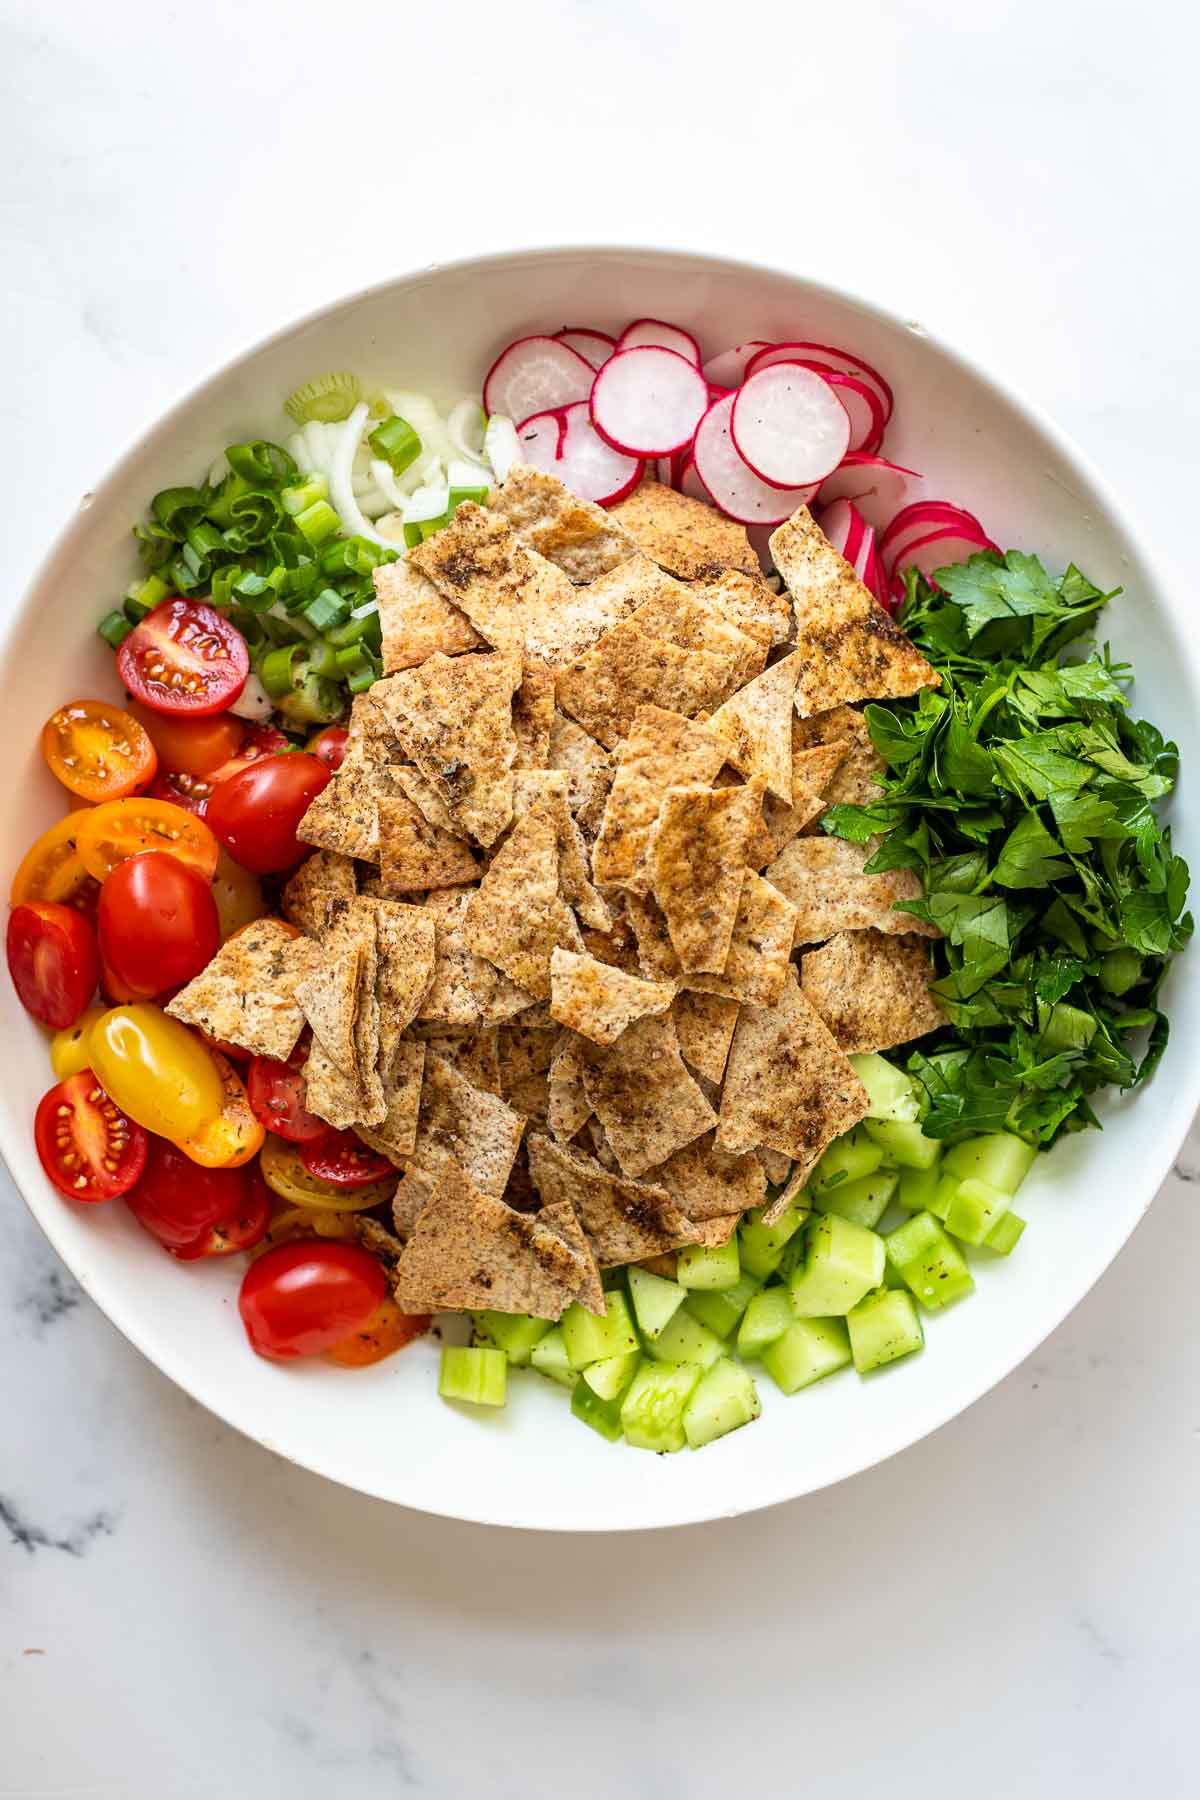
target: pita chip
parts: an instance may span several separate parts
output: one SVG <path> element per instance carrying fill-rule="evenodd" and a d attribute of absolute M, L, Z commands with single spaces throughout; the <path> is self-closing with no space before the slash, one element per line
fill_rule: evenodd
<path fill-rule="evenodd" d="M 734 568 L 760 575 L 760 565 L 745 528 L 725 518 L 708 505 L 651 480 L 644 480 L 629 497 L 609 510 L 608 516 L 636 540 L 644 552 L 664 569 L 685 580 L 712 573 L 715 569 Z"/>
<path fill-rule="evenodd" d="M 758 1145 L 754 1152 L 763 1167 L 770 1185 L 779 1187 L 787 1183 L 792 1169 L 792 1158 L 766 1146 Z"/>
<path fill-rule="evenodd" d="M 555 1044 L 560 1034 L 553 1022 L 547 1027 L 527 1026 L 518 1019 L 499 1027 L 496 1034 L 498 1062 L 504 1081 L 516 1081 L 535 1073 L 543 1073 L 549 1070 Z"/>
<path fill-rule="evenodd" d="M 568 1204 L 579 1220 L 600 1267 L 620 1266 L 694 1241 L 694 1228 L 664 1188 L 628 1179 L 607 1170 L 582 1152 L 570 1150 L 539 1133 L 529 1139 L 529 1160 L 532 1179 L 545 1205 Z"/>
<path fill-rule="evenodd" d="M 465 911 L 463 930 L 466 943 L 475 954 L 485 958 L 536 999 L 550 997 L 550 959 L 555 946 L 581 951 L 582 942 L 573 912 L 559 896 L 559 863 L 557 825 L 547 805 L 539 803 L 518 821 L 495 857 Z"/>
<path fill-rule="evenodd" d="M 796 722 L 796 726 L 812 748 L 831 748 L 837 741 L 845 745 L 845 753 L 836 770 L 822 788 L 826 807 L 841 804 L 865 804 L 880 797 L 881 787 L 874 777 L 886 772 L 886 762 L 874 748 L 864 714 L 855 707 L 841 706 Z"/>
<path fill-rule="evenodd" d="M 940 935 L 934 927 L 906 913 L 893 910 L 896 902 L 923 898 L 923 887 L 913 870 L 899 868 L 876 874 L 864 874 L 864 866 L 874 852 L 873 844 L 861 845 L 823 835 L 797 837 L 765 871 L 767 880 L 796 907 L 795 945 L 819 942 L 841 931 L 872 928 L 898 935 L 916 932 L 926 936 Z"/>
<path fill-rule="evenodd" d="M 592 583 L 631 556 L 638 547 L 603 508 L 590 501 L 582 500 L 555 477 L 522 462 L 513 466 L 502 485 L 489 494 L 488 508 L 502 514 L 519 537 L 531 548 L 564 571 L 573 583 Z"/>
<path fill-rule="evenodd" d="M 436 652 L 417 667 L 404 670 L 376 684 L 372 691 L 393 732 L 421 773 L 439 795 L 462 833 L 486 847 L 492 844 L 511 820 L 513 767 L 518 747 L 512 724 L 512 698 L 521 678 L 521 665 L 517 657 L 482 653 L 452 658 Z"/>
<path fill-rule="evenodd" d="M 748 633 L 732 623 L 695 588 L 675 580 L 643 556 L 626 563 L 613 579 L 621 578 L 643 595 L 630 619 L 645 635 L 666 640 L 681 649 L 707 653 L 726 662 L 726 685 L 733 690 L 760 673 L 765 663 L 770 640 L 766 631 L 755 625 Z"/>
<path fill-rule="evenodd" d="M 548 766 L 551 727 L 555 712 L 553 671 L 547 664 L 534 660 L 527 660 L 524 666 L 521 681 L 513 696 L 512 705 L 512 725 L 517 744 L 515 768 L 543 770 Z"/>
<path fill-rule="evenodd" d="M 277 920 L 264 917 L 225 941 L 208 965 L 171 1000 L 165 1010 L 174 1018 L 197 1027 L 211 1037 L 230 1042 L 255 1054 L 287 1061 L 303 1028 L 304 1016 L 297 994 L 298 986 L 318 963 L 320 953 L 308 938 L 297 939 Z"/>
<path fill-rule="evenodd" d="M 474 954 L 464 937 L 464 914 L 476 890 L 467 887 L 431 892 L 424 908 L 435 918 L 435 961 L 433 977 L 416 1014 L 418 1022 L 452 1028 L 470 1028 L 509 1019 L 523 1012 L 531 1003 L 531 996 L 499 974 L 493 964 Z"/>
<path fill-rule="evenodd" d="M 839 739 L 827 744 L 806 745 L 805 728 L 811 721 L 800 720 L 793 712 L 791 720 L 791 755 L 792 799 L 787 805 L 769 794 L 764 803 L 764 821 L 773 849 L 769 862 L 827 808 L 830 785 L 851 748 L 849 739 Z"/>
<path fill-rule="evenodd" d="M 885 1050 L 945 1026 L 948 1020 L 929 990 L 933 976 L 926 942 L 914 937 L 888 935 L 869 929 L 840 933 L 802 957 L 800 975 L 802 992 L 824 1021 L 841 1049 L 849 1054 Z"/>
<path fill-rule="evenodd" d="M 706 1248 L 713 1249 L 719 1248 L 729 1242 L 741 1221 L 742 1214 L 736 1213 L 723 1217 L 719 1217 L 693 1224 L 696 1243 Z"/>
<path fill-rule="evenodd" d="M 382 658 L 385 675 L 416 665 L 437 651 L 452 657 L 478 647 L 483 642 L 464 614 L 440 595 L 438 588 L 404 558 L 373 571 L 382 636 Z"/>
<path fill-rule="evenodd" d="M 564 1029 L 556 1040 L 548 1072 L 548 1124 L 554 1137 L 564 1142 L 574 1138 L 591 1117 L 592 1110 L 583 1085 L 583 1072 L 586 1060 L 586 1046 L 575 1033 Z"/>
<path fill-rule="evenodd" d="M 284 887 L 281 903 L 282 917 L 311 937 L 319 937 L 325 928 L 333 902 L 353 899 L 358 891 L 353 859 L 330 851 L 318 850 L 308 857 Z"/>
<path fill-rule="evenodd" d="M 588 652 L 562 669 L 556 675 L 556 703 L 608 749 L 614 749 L 628 733 L 638 705 L 653 704 L 690 716 L 721 702 L 728 688 L 729 658 L 702 651 L 686 651 L 665 640 L 647 635 L 630 617 L 606 632 Z"/>
<path fill-rule="evenodd" d="M 766 1176 L 761 1161 L 751 1153 L 735 1156 L 716 1148 L 711 1133 L 678 1150 L 661 1166 L 648 1172 L 647 1181 L 664 1188 L 689 1220 L 700 1222 L 737 1215 L 763 1204 L 766 1190 Z"/>
<path fill-rule="evenodd" d="M 556 1021 L 600 1045 L 610 1045 L 637 1019 L 667 1011 L 675 995 L 675 986 L 645 981 L 591 957 L 556 948 L 551 956 L 551 1012 Z"/>
<path fill-rule="evenodd" d="M 791 735 L 792 702 L 798 673 L 797 657 L 789 655 L 763 672 L 722 705 L 708 722 L 708 728 L 725 743 L 727 760 L 746 778 L 762 777 L 769 791 L 786 806 L 792 802 L 792 758 Z"/>
<path fill-rule="evenodd" d="M 379 1010 L 379 1069 L 385 1077 L 403 1032 L 415 1018 L 432 980 L 436 961 L 436 921 L 426 908 L 387 900 L 360 898 L 359 905 L 370 905 L 376 917 L 377 987 Z"/>
<path fill-rule="evenodd" d="M 397 793 L 392 766 L 367 753 L 363 740 L 351 740 L 342 766 L 308 808 L 295 831 L 302 841 L 346 857 L 377 861 L 379 856 L 379 803 Z"/>
<path fill-rule="evenodd" d="M 365 1142 L 402 1168 L 415 1148 L 426 1048 L 425 1044 L 405 1039 L 397 1046 L 382 1084 L 386 1109 L 383 1119 L 371 1125 L 358 1120 L 356 1129 Z"/>
<path fill-rule="evenodd" d="M 796 910 L 765 878 L 745 869 L 729 952 L 720 974 L 683 972 L 671 943 L 664 916 L 655 903 L 630 896 L 627 907 L 638 941 L 642 972 L 657 980 L 675 980 L 688 989 L 738 1002 L 769 1005 L 779 996 L 792 952 Z"/>
<path fill-rule="evenodd" d="M 394 778 L 397 786 L 418 809 L 429 824 L 457 839 L 461 844 L 466 842 L 442 796 L 414 765 L 404 764 L 394 768 Z"/>
<path fill-rule="evenodd" d="M 727 962 L 740 901 L 748 847 L 761 813 L 763 785 L 760 780 L 741 787 L 716 789 L 694 786 L 668 788 L 647 848 L 647 864 L 655 900 L 663 912 L 674 950 L 684 971 L 721 973 Z"/>
<path fill-rule="evenodd" d="M 441 1057 L 475 1086 L 506 1099 L 501 1073 L 499 1050 L 499 1026 L 491 1026 L 462 1034 L 431 1037 L 426 1040 L 427 1048 Z"/>
<path fill-rule="evenodd" d="M 707 572 L 694 583 L 696 591 L 728 620 L 744 631 L 765 632 L 767 643 L 777 645 L 787 643 L 792 636 L 792 611 L 790 599 L 786 593 L 776 593 L 760 572 L 749 573 L 738 568 L 725 568 L 713 573 Z"/>
<path fill-rule="evenodd" d="M 681 1053 L 685 1061 L 696 1074 L 719 1086 L 723 1078 L 739 1006 L 737 1001 L 719 995 L 684 990 L 678 993 L 672 1007 L 672 1014 Z"/>
<path fill-rule="evenodd" d="M 406 1178 L 395 1199 L 397 1229 L 404 1231 L 431 1197 L 448 1164 L 456 1163 L 476 1186 L 498 1198 L 504 1193 L 522 1137 L 523 1121 L 501 1098 L 476 1086 L 433 1051 L 426 1054 L 415 1142 L 406 1166 Z"/>
<path fill-rule="evenodd" d="M 600 1121 L 624 1173 L 636 1176 L 666 1160 L 673 1152 L 714 1126 L 717 1118 L 684 1064 L 670 1014 L 642 1018 L 628 1027 L 614 1046 L 604 1049 L 589 1045 L 583 1075 L 586 1098 Z"/>
<path fill-rule="evenodd" d="M 594 930 L 609 933 L 613 922 L 607 905 L 592 883 L 587 849 L 568 802 L 569 778 L 566 771 L 543 769 L 516 772 L 514 790 L 514 820 L 524 816 L 534 804 L 542 804 L 555 821 L 559 860 L 559 890 L 562 898 L 575 908 L 581 920 Z"/>
<path fill-rule="evenodd" d="M 354 1073 L 348 1072 L 334 1062 L 319 1039 L 314 1036 L 304 1069 L 305 1103 L 308 1110 L 337 1129 L 361 1128 L 363 1124 L 364 1097 L 362 1088 Z"/>
<path fill-rule="evenodd" d="M 414 801 L 404 794 L 381 802 L 378 809 L 380 885 L 387 894 L 419 893 L 456 887 L 476 880 L 480 869 L 467 842 L 431 824 Z"/>
<path fill-rule="evenodd" d="M 361 943 L 357 943 L 338 954 L 327 954 L 318 969 L 296 987 L 296 998 L 313 1033 L 335 1065 L 353 1079 L 357 1078 L 357 1056 L 355 1033 L 363 971 L 364 950 Z"/>
<path fill-rule="evenodd" d="M 593 852 L 593 876 L 601 884 L 628 886 L 636 881 L 648 839 L 668 788 L 697 784 L 704 787 L 714 781 L 726 756 L 724 745 L 707 726 L 653 704 L 640 705 L 632 716 L 629 733 L 619 748 L 616 767 Z"/>

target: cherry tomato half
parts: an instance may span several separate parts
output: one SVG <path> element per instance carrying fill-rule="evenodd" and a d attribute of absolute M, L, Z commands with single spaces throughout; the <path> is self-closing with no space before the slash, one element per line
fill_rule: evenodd
<path fill-rule="evenodd" d="M 388 1295 L 363 1326 L 330 1348 L 327 1353 L 329 1360 L 343 1367 L 367 1366 L 390 1356 L 427 1331 L 432 1321 L 432 1315 L 409 1315 L 401 1312 L 393 1299 Z"/>
<path fill-rule="evenodd" d="M 120 709 L 103 701 L 79 700 L 57 709 L 43 727 L 41 741 L 44 758 L 56 778 L 74 795 L 91 802 L 120 798 L 145 786 L 155 774 L 158 758 L 152 741 L 139 722 Z"/>
<path fill-rule="evenodd" d="M 285 1062 L 257 1055 L 251 1062 L 247 1078 L 247 1094 L 251 1110 L 264 1127 L 287 1141 L 300 1144 L 329 1136 L 333 1128 L 305 1108 L 305 1082 L 303 1072 L 308 1050 L 298 1045 L 292 1056 Z"/>
<path fill-rule="evenodd" d="M 73 906 L 86 913 L 88 909 L 84 901 L 86 895 L 98 896 L 98 887 L 86 869 L 77 849 L 77 837 L 81 821 L 91 815 L 91 807 L 81 811 L 73 811 L 53 825 L 36 840 L 18 867 L 12 883 L 10 898 L 12 905 L 35 901 L 51 901 Z"/>
<path fill-rule="evenodd" d="M 135 701 L 130 703 L 129 714 L 142 726 L 156 749 L 162 770 L 193 777 L 207 777 L 232 759 L 237 753 L 246 730 L 244 722 L 227 713 L 199 717 L 165 713 Z"/>
<path fill-rule="evenodd" d="M 266 1231 L 270 1208 L 269 1191 L 256 1171 L 244 1169 L 209 1169 L 197 1167 L 175 1146 L 155 1137 L 150 1142 L 143 1176 L 126 1195 L 126 1203 L 140 1224 L 170 1253 L 182 1261 L 227 1254 L 258 1242 Z"/>
<path fill-rule="evenodd" d="M 243 727 L 238 734 L 229 754 L 219 763 L 201 773 L 166 762 L 146 791 L 153 797 L 169 801 L 203 818 L 214 788 L 264 756 L 286 752 L 289 748 L 287 736 L 273 727 Z M 187 725 L 194 729 L 231 723 L 227 714 L 210 719 L 191 721 L 166 721 L 173 732 L 178 733 Z"/>
<path fill-rule="evenodd" d="M 78 854 L 88 875 L 103 883 L 119 863 L 146 850 L 166 851 L 198 871 L 209 882 L 216 869 L 220 849 L 207 824 L 175 805 L 140 796 L 106 803 L 71 817 Z"/>
<path fill-rule="evenodd" d="M 298 840 L 295 830 L 312 801 L 325 789 L 332 775 L 328 765 L 315 756 L 301 752 L 265 757 L 220 784 L 213 793 L 206 816 L 207 824 L 235 861 L 257 875 L 291 868 L 310 848 Z"/>
<path fill-rule="evenodd" d="M 241 694 L 250 668 L 246 641 L 233 625 L 210 605 L 177 597 L 159 603 L 124 640 L 117 653 L 118 673 L 133 698 L 162 713 L 201 716 L 225 711 Z"/>
<path fill-rule="evenodd" d="M 53 1087 L 41 1098 L 35 1117 L 35 1143 L 44 1171 L 61 1193 L 86 1204 L 103 1201 L 125 1193 L 139 1178 L 147 1160 L 147 1134 L 118 1108 L 101 1086 L 92 1070 L 86 1069 Z"/>
<path fill-rule="evenodd" d="M 301 1144 L 300 1157 L 308 1173 L 341 1189 L 361 1188 L 378 1181 L 393 1173 L 394 1166 L 387 1157 L 369 1148 L 352 1130 L 331 1130 L 321 1137 Z"/>
<path fill-rule="evenodd" d="M 94 995 L 99 973 L 95 932 L 89 922 L 74 909 L 57 903 L 37 902 L 15 906 L 8 920 L 6 946 L 9 972 L 21 1003 L 39 1022 L 58 1031 L 73 1025 Z"/>
<path fill-rule="evenodd" d="M 92 1027 L 108 1008 L 103 1005 L 97 1004 L 87 1008 L 72 1025 L 57 1032 L 50 1043 L 50 1061 L 55 1076 L 61 1081 L 91 1067 L 90 1033 Z"/>
<path fill-rule="evenodd" d="M 261 1153 L 260 1161 L 264 1178 L 273 1192 L 291 1205 L 319 1212 L 335 1211 L 362 1212 L 387 1203 L 394 1197 L 400 1173 L 389 1164 L 387 1176 L 367 1185 L 349 1188 L 326 1181 L 310 1173 L 301 1159 L 301 1146 L 268 1134 Z"/>
<path fill-rule="evenodd" d="M 343 727 L 330 725 L 310 737 L 305 749 L 329 765 L 331 771 L 336 772 L 341 768 L 345 758 L 349 737 L 348 731 Z"/>
<path fill-rule="evenodd" d="M 224 1102 L 221 1113 L 194 1135 L 178 1140 L 178 1146 L 192 1162 L 211 1168 L 240 1167 L 250 1162 L 262 1148 L 266 1136 L 265 1129 L 250 1109 L 246 1089 L 240 1074 L 227 1057 L 215 1049 L 210 1051 L 222 1083 Z"/>
<path fill-rule="evenodd" d="M 124 989 L 142 1000 L 186 983 L 208 965 L 220 942 L 218 912 L 209 880 L 166 851 L 154 850 L 133 855 L 117 865 L 102 886 L 98 918 L 99 944 L 107 968 Z"/>
<path fill-rule="evenodd" d="M 137 1123 L 163 1137 L 179 1140 L 194 1136 L 222 1114 L 225 1096 L 221 1078 L 213 1058 L 196 1034 L 152 1005 L 132 1004 L 113 1008 L 98 1019 L 91 1032 L 92 1066 L 103 1088 Z"/>
<path fill-rule="evenodd" d="M 359 1246 L 329 1240 L 320 1242 L 300 1240 L 275 1247 L 253 1262 L 242 1280 L 238 1306 L 251 1346 L 263 1357 L 282 1360 L 322 1353 L 362 1328 L 386 1297 L 387 1285 L 380 1262 Z"/>
<path fill-rule="evenodd" d="M 146 796 L 151 799 L 163 801 L 203 818 L 212 792 L 212 783 L 209 777 L 199 777 L 160 768 L 159 772 L 145 790 Z"/>

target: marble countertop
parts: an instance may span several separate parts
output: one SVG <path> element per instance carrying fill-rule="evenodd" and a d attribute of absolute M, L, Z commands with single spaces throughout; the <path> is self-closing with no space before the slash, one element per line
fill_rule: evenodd
<path fill-rule="evenodd" d="M 1148 1220 L 1087 1301 L 1015 1375 L 931 1440 L 837 1489 L 761 1515 L 675 1533 L 573 1540 L 491 1532 L 389 1509 L 303 1474 L 228 1431 L 142 1361 L 78 1292 L 10 1188 L 0 1191 L 0 1798 L 367 1800 L 412 1788 L 443 1800 L 562 1791 L 582 1800 L 809 1791 L 935 1795 L 1119 1796 L 1141 1786 L 1187 1791 L 1200 1634 L 1189 1553 L 1200 1486 L 1200 1342 L 1195 1327 L 1200 1136 L 1194 1131 Z M 836 7 L 591 4 L 389 10 L 357 0 L 188 9 L 170 0 L 122 0 L 113 8 L 9 0 L 0 19 L 0 218 L 5 255 L 1 460 L 10 604 L 59 521 L 137 430 L 212 366 L 285 319 L 365 282 L 455 253 L 564 239 L 718 245 L 880 296 L 1014 379 L 1084 444 L 1167 554 L 1192 506 L 1200 389 L 1192 74 L 1200 47 L 1194 9 L 1100 0 L 1008 0 L 977 10 L 932 0 Z"/>

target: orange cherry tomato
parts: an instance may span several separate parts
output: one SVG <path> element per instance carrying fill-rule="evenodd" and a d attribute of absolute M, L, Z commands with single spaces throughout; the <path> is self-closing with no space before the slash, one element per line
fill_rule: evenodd
<path fill-rule="evenodd" d="M 247 729 L 245 722 L 227 713 L 197 718 L 162 713 L 137 701 L 130 701 L 127 711 L 141 726 L 152 741 L 163 769 L 193 777 L 207 777 L 236 756 Z"/>
<path fill-rule="evenodd" d="M 431 1315 L 408 1315 L 400 1311 L 394 1300 L 387 1296 L 380 1304 L 373 1315 L 359 1328 L 327 1351 L 328 1360 L 344 1367 L 363 1367 L 382 1360 L 398 1351 L 428 1330 L 432 1322 Z"/>
<path fill-rule="evenodd" d="M 119 863 L 145 850 L 168 851 L 199 872 L 207 882 L 213 879 L 220 851 L 216 840 L 203 820 L 170 803 L 143 797 L 131 797 L 98 805 L 86 813 L 70 816 L 79 857 L 86 872 L 102 883 Z"/>
<path fill-rule="evenodd" d="M 131 794 L 153 779 L 158 761 L 156 750 L 144 728 L 126 712 L 104 701 L 78 700 L 57 709 L 43 726 L 41 742 L 43 755 L 54 776 L 72 793 L 87 801 L 113 800 Z"/>
<path fill-rule="evenodd" d="M 266 1132 L 249 1107 L 245 1085 L 232 1063 L 217 1050 L 209 1050 L 222 1082 L 224 1101 L 221 1113 L 190 1136 L 175 1140 L 177 1147 L 193 1162 L 207 1168 L 238 1168 L 249 1162 L 257 1155 L 265 1140 Z"/>
<path fill-rule="evenodd" d="M 80 898 L 90 887 L 94 895 L 98 892 L 77 850 L 77 836 L 82 821 L 93 809 L 85 813 L 70 813 L 38 838 L 18 867 L 12 883 L 10 898 L 12 906 L 28 902 L 48 901 L 78 906 Z"/>

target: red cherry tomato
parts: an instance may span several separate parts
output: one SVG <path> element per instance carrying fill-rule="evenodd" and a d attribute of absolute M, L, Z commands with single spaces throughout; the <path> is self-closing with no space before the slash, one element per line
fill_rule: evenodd
<path fill-rule="evenodd" d="M 126 1195 L 126 1202 L 136 1219 L 168 1252 L 180 1260 L 196 1260 L 249 1248 L 265 1234 L 270 1212 L 270 1193 L 257 1167 L 211 1168 L 198 1165 L 175 1146 L 161 1138 L 151 1137 L 143 1176 Z"/>
<path fill-rule="evenodd" d="M 134 699 L 161 713 L 198 717 L 224 711 L 240 696 L 250 668 L 246 641 L 233 625 L 209 605 L 176 597 L 158 604 L 128 635 L 117 652 L 118 673 Z"/>
<path fill-rule="evenodd" d="M 247 1096 L 252 1112 L 266 1129 L 292 1143 L 311 1142 L 331 1135 L 332 1127 L 305 1108 L 305 1082 L 303 1072 L 308 1050 L 299 1045 L 287 1062 L 259 1056 L 251 1062 L 247 1077 Z"/>
<path fill-rule="evenodd" d="M 380 1262 L 358 1246 L 332 1240 L 309 1239 L 280 1244 L 261 1255 L 244 1274 L 239 1297 L 239 1310 L 251 1345 L 260 1356 L 281 1360 L 321 1354 L 365 1326 L 387 1294 L 387 1284 Z"/>
<path fill-rule="evenodd" d="M 175 771 L 161 770 L 145 790 L 147 797 L 168 802 L 184 809 L 199 817 L 204 817 L 212 790 L 212 783 L 208 778 L 190 775 Z"/>
<path fill-rule="evenodd" d="M 244 728 L 242 739 L 235 753 L 210 775 L 210 779 L 214 787 L 264 757 L 289 752 L 291 747 L 288 739 L 283 732 L 273 727 L 256 726 Z"/>
<path fill-rule="evenodd" d="M 115 867 L 102 886 L 99 908 L 99 943 L 106 971 L 127 992 L 144 999 L 189 982 L 214 957 L 220 941 L 218 914 L 210 883 L 173 855 L 162 851 L 147 851 L 128 858 Z"/>
<path fill-rule="evenodd" d="M 171 719 L 158 714 L 159 726 L 148 730 L 158 747 L 161 764 L 159 773 L 145 791 L 152 797 L 172 802 L 203 818 L 214 787 L 262 757 L 287 751 L 290 743 L 284 733 L 272 727 L 247 727 L 227 714 L 200 719 Z M 134 708 L 139 718 L 154 719 L 148 708 Z M 199 742 L 189 742 L 189 734 L 194 734 Z"/>
<path fill-rule="evenodd" d="M 148 1134 L 130 1119 L 109 1099 L 89 1068 L 56 1085 L 43 1096 L 35 1116 L 35 1143 L 44 1171 L 61 1193 L 85 1204 L 104 1201 L 127 1192 L 141 1176 L 147 1158 Z"/>
<path fill-rule="evenodd" d="M 51 902 L 31 902 L 15 906 L 9 917 L 6 950 L 9 970 L 21 1004 L 41 1023 L 58 1031 L 74 1024 L 93 996 L 99 975 L 96 935 L 89 921 L 73 907 Z"/>
<path fill-rule="evenodd" d="M 328 765 L 315 756 L 303 752 L 263 757 L 215 788 L 206 815 L 207 824 L 234 860 L 256 875 L 286 870 L 300 860 L 309 848 L 296 837 L 296 828 L 312 801 L 324 790 L 332 775 Z"/>
<path fill-rule="evenodd" d="M 390 1356 L 427 1331 L 432 1322 L 432 1315 L 408 1315 L 401 1312 L 392 1298 L 388 1296 L 368 1321 L 354 1333 L 331 1348 L 328 1353 L 329 1360 L 343 1367 L 367 1366 Z"/>
<path fill-rule="evenodd" d="M 326 762 L 332 771 L 338 771 L 344 762 L 350 733 L 344 728 L 337 726 L 327 726 L 310 738 L 306 747 L 309 752 Z"/>
<path fill-rule="evenodd" d="M 388 1158 L 372 1150 L 350 1130 L 328 1130 L 322 1138 L 301 1142 L 300 1157 L 308 1173 L 339 1188 L 356 1188 L 368 1185 L 394 1173 L 394 1166 Z"/>

